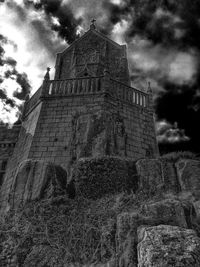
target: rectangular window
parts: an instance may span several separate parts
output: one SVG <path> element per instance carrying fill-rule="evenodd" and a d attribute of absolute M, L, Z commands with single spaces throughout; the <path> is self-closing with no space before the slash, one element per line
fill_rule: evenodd
<path fill-rule="evenodd" d="M 4 172 L 0 172 L 0 187 L 3 183 Z"/>
<path fill-rule="evenodd" d="M 3 160 L 1 166 L 1 170 L 4 171 L 6 170 L 7 162 L 7 160 Z"/>

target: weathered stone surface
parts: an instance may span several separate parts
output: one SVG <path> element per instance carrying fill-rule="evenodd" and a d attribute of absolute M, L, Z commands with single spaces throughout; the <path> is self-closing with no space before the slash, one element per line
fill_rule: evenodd
<path fill-rule="evenodd" d="M 200 161 L 198 160 L 188 160 L 184 159 L 186 160 L 181 160 L 176 163 L 177 172 L 179 181 L 181 188 L 182 191 L 189 191 L 195 194 L 195 195 L 199 200 L 200 196 Z"/>
<path fill-rule="evenodd" d="M 18 261 L 16 254 L 17 245 L 15 241 L 14 241 L 12 237 L 9 237 L 7 240 L 2 243 L 1 244 L 2 251 L 0 253 L 0 266 L 18 267 L 19 266 Z"/>
<path fill-rule="evenodd" d="M 191 226 L 191 218 L 187 218 L 185 212 L 186 208 L 184 204 L 177 200 L 169 199 L 166 200 L 149 203 L 143 206 L 139 213 L 133 212 L 128 212 L 120 214 L 117 218 L 117 235 L 116 235 L 118 247 L 118 257 L 119 267 L 123 267 L 130 266 L 134 267 L 138 266 L 137 263 L 137 228 L 142 225 L 154 226 L 161 224 L 168 224 L 174 226 L 178 226 L 186 228 Z M 191 212 L 188 213 L 191 214 Z"/>
<path fill-rule="evenodd" d="M 155 159 L 143 159 L 138 161 L 137 160 L 136 166 L 139 177 L 139 190 L 142 190 L 150 192 L 150 191 L 154 191 L 158 190 L 158 186 L 164 185 L 164 181 L 162 171 L 161 163 L 159 160 Z"/>
<path fill-rule="evenodd" d="M 25 204 L 26 202 L 31 200 L 35 200 L 47 197 L 47 198 L 55 196 L 62 193 L 65 193 L 67 180 L 67 175 L 66 171 L 59 166 L 57 166 L 52 163 L 42 161 L 34 160 L 26 160 L 21 163 L 15 176 L 15 177 L 10 195 L 9 202 L 12 207 L 17 207 L 21 204 Z"/>
<path fill-rule="evenodd" d="M 76 113 L 73 118 L 72 125 L 72 133 L 70 143 L 70 153 L 72 158 L 78 159 L 84 157 L 93 157 L 109 155 L 113 155 L 126 156 L 126 138 L 127 138 L 125 130 L 124 121 L 122 117 L 117 113 L 107 112 L 103 111 L 99 111 L 91 114 L 86 113 L 86 114 L 81 113 L 81 114 Z"/>
<path fill-rule="evenodd" d="M 26 267 L 36 267 L 34 266 L 41 267 L 47 266 L 66 267 L 116 267 L 114 259 L 106 263 L 90 263 L 86 264 L 82 263 L 70 263 L 68 258 L 66 260 L 64 256 L 62 261 L 60 258 L 64 255 L 59 255 L 57 254 L 57 250 L 47 245 L 39 245 L 33 247 L 30 252 L 27 256 L 25 262 L 23 266 Z"/>
<path fill-rule="evenodd" d="M 56 258 L 55 252 L 51 246 L 45 245 L 39 245 L 33 247 L 30 252 L 27 256 L 23 265 L 25 267 L 32 267 L 36 266 L 40 267 L 47 266 L 52 266 L 52 262 L 55 265 L 57 256 Z M 56 265 L 59 266 L 61 267 L 61 265 Z"/>
<path fill-rule="evenodd" d="M 195 231 L 189 229 L 185 229 L 174 226 L 164 225 L 158 225 L 160 226 L 146 227 L 142 226 L 138 228 L 138 239 L 139 243 L 137 247 L 138 253 L 138 267 L 174 267 L 200 267 L 200 240 L 196 235 Z"/>
<path fill-rule="evenodd" d="M 118 259 L 117 260 L 119 265 L 117 266 L 122 267 L 129 267 L 127 266 L 133 267 L 137 267 L 137 249 L 136 251 L 137 245 L 137 229 L 139 222 L 139 215 L 136 213 L 130 213 L 126 213 L 120 214 L 117 219 L 117 229 L 116 240 L 118 245 L 117 248 L 117 255 Z"/>
<path fill-rule="evenodd" d="M 85 264 L 73 263 L 64 265 L 64 267 L 116 267 L 116 266 L 115 262 L 109 262 L 107 263 L 99 263 Z"/>
<path fill-rule="evenodd" d="M 105 195 L 123 191 L 137 191 L 137 178 L 134 161 L 115 157 L 102 157 L 100 158 L 82 159 L 78 161 L 72 173 L 72 182 L 75 184 L 76 194 L 90 199 L 95 199 L 100 198 Z"/>
<path fill-rule="evenodd" d="M 156 219 L 157 222 L 161 224 L 161 223 L 166 224 L 183 227 L 184 228 L 188 228 L 185 212 L 186 207 L 183 204 L 183 203 L 177 200 L 171 199 L 167 199 L 165 200 L 159 201 L 146 204 L 142 206 L 142 213 L 144 216 Z M 191 212 L 188 213 L 191 214 Z"/>
<path fill-rule="evenodd" d="M 139 190 L 143 191 L 149 194 L 154 193 L 160 193 L 163 189 L 166 193 L 166 191 L 180 192 L 180 186 L 177 178 L 175 166 L 170 162 L 166 160 L 156 159 L 142 159 L 137 161 L 136 166 L 139 177 Z"/>
<path fill-rule="evenodd" d="M 200 200 L 196 201 L 193 203 L 194 207 L 197 217 L 199 217 L 200 219 Z"/>

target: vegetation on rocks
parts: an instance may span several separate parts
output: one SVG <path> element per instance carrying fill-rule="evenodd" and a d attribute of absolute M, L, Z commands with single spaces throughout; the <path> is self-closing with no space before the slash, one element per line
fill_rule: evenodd
<path fill-rule="evenodd" d="M 78 162 L 73 172 L 70 186 L 74 185 L 75 191 L 72 199 L 69 188 L 66 191 L 69 195 L 49 195 L 43 199 L 28 202 L 7 213 L 5 218 L 1 218 L 0 229 L 0 266 L 39 267 L 51 267 L 55 266 L 62 267 L 93 267 L 113 267 L 144 266 L 153 267 L 162 266 L 186 266 L 199 267 L 200 257 L 196 254 L 200 245 L 200 198 L 197 193 L 200 186 L 195 175 L 190 171 L 188 178 L 190 181 L 189 185 L 194 181 L 194 186 L 185 187 L 185 170 L 188 175 L 187 166 L 195 166 L 196 173 L 200 168 L 196 160 L 182 160 L 185 164 L 178 179 L 174 170 L 181 166 L 172 164 L 174 168 L 170 169 L 170 163 L 165 164 L 166 159 L 161 163 L 160 159 L 150 160 L 141 160 L 136 163 L 118 158 L 101 158 L 97 159 L 86 159 Z M 170 253 L 172 248 L 176 248 L 170 256 L 165 255 L 164 252 Z M 179 182 L 178 193 L 174 189 Z M 180 163 L 179 156 L 175 161 Z M 179 265 L 177 258 L 183 265 Z M 194 260 L 192 254 L 196 255 Z M 176 183 L 171 182 L 176 179 Z"/>

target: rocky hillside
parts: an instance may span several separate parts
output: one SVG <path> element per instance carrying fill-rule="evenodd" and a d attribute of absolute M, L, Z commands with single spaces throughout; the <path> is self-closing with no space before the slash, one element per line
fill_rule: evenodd
<path fill-rule="evenodd" d="M 200 161 L 191 155 L 182 153 L 171 155 L 157 159 L 142 159 L 136 162 L 126 159 L 111 157 L 84 159 L 79 160 L 73 169 L 71 177 L 66 185 L 67 177 L 66 172 L 60 167 L 47 163 L 29 160 L 22 163 L 19 167 L 8 202 L 6 216 L 2 219 L 0 227 L 0 266 L 47 267 L 80 267 L 166 267 L 170 266 L 181 267 L 200 267 Z"/>

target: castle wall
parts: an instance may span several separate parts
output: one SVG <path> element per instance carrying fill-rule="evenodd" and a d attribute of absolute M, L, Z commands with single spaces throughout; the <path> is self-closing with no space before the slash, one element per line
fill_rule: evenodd
<path fill-rule="evenodd" d="M 6 203 L 9 199 L 12 193 L 12 186 L 17 168 L 22 161 L 28 158 L 49 161 L 61 166 L 68 171 L 68 177 L 70 177 L 71 168 L 78 158 L 85 157 L 90 157 L 108 155 L 113 155 L 132 158 L 134 160 L 146 157 L 155 157 L 157 154 L 157 147 L 153 119 L 153 114 L 151 108 L 141 106 L 123 101 L 115 100 L 110 94 L 98 93 L 100 94 L 82 95 L 76 95 L 65 97 L 54 96 L 43 98 L 42 102 L 26 117 L 22 125 L 18 141 L 14 152 L 8 164 L 8 168 L 2 188 L 0 201 Z"/>
<path fill-rule="evenodd" d="M 13 155 L 9 158 L 7 166 L 6 173 L 0 192 L 0 204 L 3 206 L 7 199 L 8 201 L 9 194 L 12 186 L 15 173 L 20 163 L 24 160 L 28 158 L 28 154 L 30 149 L 33 137 L 37 123 L 39 116 L 42 103 L 40 103 L 29 115 L 23 122 L 20 129 L 20 133 L 19 134 L 17 143 L 16 143 L 14 151 L 12 151 Z"/>
<path fill-rule="evenodd" d="M 157 145 L 155 132 L 154 123 L 153 110 L 150 108 L 144 108 L 140 106 L 134 105 L 124 102 L 120 101 L 116 102 L 116 99 L 108 98 L 105 102 L 105 110 L 108 110 L 114 114 L 117 111 L 120 115 L 121 118 L 123 118 L 125 134 L 127 135 L 126 146 L 126 152 L 124 156 L 129 157 L 133 159 L 137 159 L 147 157 L 156 157 L 158 154 L 158 145 Z"/>
<path fill-rule="evenodd" d="M 74 117 L 78 116 L 82 114 L 91 114 L 100 111 L 103 100 L 102 96 L 83 96 L 79 96 L 64 98 L 57 97 L 50 99 L 46 99 L 41 110 L 40 117 L 33 140 L 31 148 L 28 157 L 35 159 L 43 159 L 46 161 L 50 161 L 62 166 L 66 170 L 68 169 L 69 161 L 72 160 L 71 154 L 72 150 L 71 145 L 73 137 L 73 123 Z M 84 135 L 84 130 L 81 134 Z"/>
<path fill-rule="evenodd" d="M 154 125 L 151 93 L 143 92 L 129 86 L 130 80 L 125 46 L 121 46 L 111 41 L 96 31 L 90 30 L 80 41 L 76 42 L 70 48 L 58 55 L 56 65 L 55 81 L 49 80 L 49 69 L 45 77 L 43 84 L 30 100 L 26 101 L 23 114 L 23 121 L 18 141 L 12 155 L 9 160 L 5 178 L 0 193 L 0 201 L 1 209 L 5 209 L 15 192 L 13 186 L 15 182 L 16 172 L 21 162 L 27 159 L 44 160 L 62 166 L 67 172 L 69 181 L 72 168 L 78 159 L 82 158 L 103 156 L 107 155 L 125 157 L 135 160 L 147 157 L 156 157 L 158 153 Z"/>
<path fill-rule="evenodd" d="M 2 185 L 6 169 L 8 160 L 11 156 L 13 152 L 15 145 L 16 144 L 20 129 L 20 126 L 16 125 L 11 128 L 9 128 L 3 125 L 1 126 L 0 127 L 0 186 Z"/>

